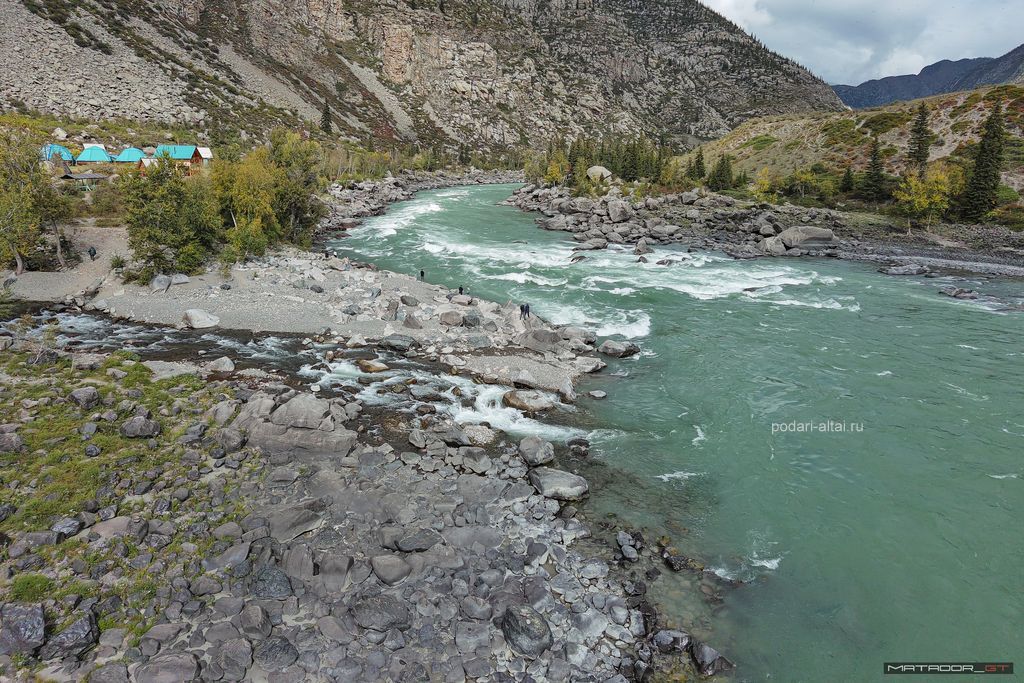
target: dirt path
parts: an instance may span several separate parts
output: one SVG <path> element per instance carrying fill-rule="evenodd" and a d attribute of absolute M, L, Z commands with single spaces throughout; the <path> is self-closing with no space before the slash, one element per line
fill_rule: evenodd
<path fill-rule="evenodd" d="M 126 230 L 121 227 L 96 227 L 91 220 L 69 229 L 66 233 L 84 260 L 78 265 L 67 270 L 55 272 L 27 272 L 18 277 L 13 289 L 15 296 L 34 301 L 60 301 L 95 285 L 111 271 L 111 259 L 117 254 L 127 257 L 129 253 Z M 91 245 L 98 251 L 96 261 L 89 260 L 87 251 Z"/>

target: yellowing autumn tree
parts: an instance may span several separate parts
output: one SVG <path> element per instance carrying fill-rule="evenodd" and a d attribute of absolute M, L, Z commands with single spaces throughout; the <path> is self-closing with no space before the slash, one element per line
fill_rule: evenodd
<path fill-rule="evenodd" d="M 919 175 L 912 173 L 906 174 L 893 194 L 897 205 L 904 214 L 912 217 L 925 219 L 926 225 L 930 226 L 933 220 L 941 215 L 949 208 L 950 198 L 953 193 L 954 180 L 945 168 L 936 168 Z M 908 226 L 908 236 L 910 231 Z"/>
<path fill-rule="evenodd" d="M 778 175 L 766 167 L 762 167 L 755 176 L 752 192 L 758 200 L 771 203 L 777 202 L 779 198 L 779 191 L 780 179 Z"/>

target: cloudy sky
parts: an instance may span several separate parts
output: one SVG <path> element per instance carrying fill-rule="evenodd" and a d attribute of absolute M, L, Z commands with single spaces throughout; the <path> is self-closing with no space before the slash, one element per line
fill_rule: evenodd
<path fill-rule="evenodd" d="M 701 0 L 706 4 L 758 37 L 771 49 L 796 60 L 830 83 L 856 84 L 873 78 L 919 72 L 922 67 L 942 59 L 1003 55 L 1024 41 L 1024 0 Z"/>

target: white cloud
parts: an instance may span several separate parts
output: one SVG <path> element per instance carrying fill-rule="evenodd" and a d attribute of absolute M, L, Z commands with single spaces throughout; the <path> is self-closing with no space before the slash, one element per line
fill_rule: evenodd
<path fill-rule="evenodd" d="M 871 78 L 917 72 L 923 67 L 938 60 L 1001 55 L 1020 44 L 1024 38 L 1020 28 L 1024 21 L 1024 2 L 1019 0 L 820 0 L 704 0 L 706 4 L 762 39 L 770 48 L 803 64 L 829 82 L 855 84 Z"/>

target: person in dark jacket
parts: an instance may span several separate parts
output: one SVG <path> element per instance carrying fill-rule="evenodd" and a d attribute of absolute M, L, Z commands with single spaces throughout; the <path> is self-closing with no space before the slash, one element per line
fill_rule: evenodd
<path fill-rule="evenodd" d="M 87 251 L 88 255 L 89 255 L 91 260 L 94 262 L 97 256 L 97 251 L 95 247 L 94 246 L 90 246 Z"/>

